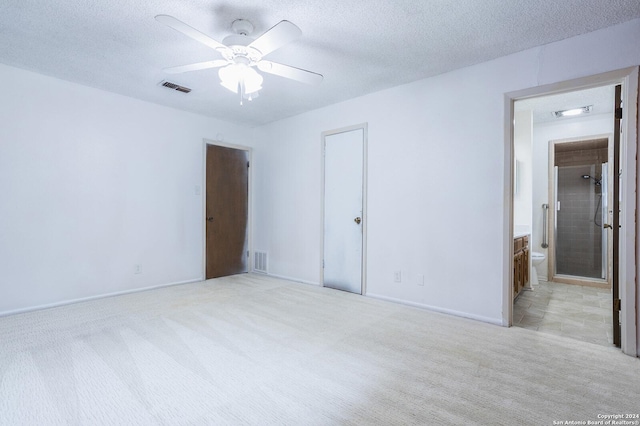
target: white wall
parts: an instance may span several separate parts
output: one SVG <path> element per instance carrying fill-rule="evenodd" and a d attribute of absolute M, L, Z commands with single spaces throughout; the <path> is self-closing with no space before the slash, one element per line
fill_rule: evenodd
<path fill-rule="evenodd" d="M 503 310 L 503 282 L 507 259 L 505 255 L 505 204 L 507 200 L 505 171 L 504 93 L 640 64 L 640 19 L 621 25 L 526 51 L 481 64 L 365 96 L 255 129 L 255 248 L 270 252 L 270 273 L 311 282 L 319 281 L 321 228 L 320 217 L 320 133 L 324 131 L 364 122 L 369 122 L 368 229 L 368 294 L 498 323 L 504 323 L 507 315 Z M 393 283 L 393 272 L 402 268 L 403 283 Z M 425 286 L 417 286 L 416 274 L 426 274 Z"/>
<path fill-rule="evenodd" d="M 549 142 L 553 140 L 584 137 L 613 133 L 613 114 L 599 114 L 599 115 L 568 119 L 560 121 L 534 124 L 533 131 L 533 215 L 532 250 L 545 254 L 545 261 L 538 267 L 539 278 L 546 281 L 548 277 L 548 248 L 542 248 L 542 227 L 543 219 L 542 204 L 553 204 L 549 198 Z"/>
<path fill-rule="evenodd" d="M 77 299 L 202 278 L 202 195 L 196 195 L 196 187 L 203 184 L 203 138 L 215 139 L 221 133 L 228 142 L 247 143 L 251 131 L 218 121 L 1 65 L 0 78 L 5 84 L 0 99 L 0 209 L 0 313 L 4 313 Z M 134 274 L 134 264 L 142 264 L 142 274 Z"/>
<path fill-rule="evenodd" d="M 531 235 L 532 223 L 532 156 L 533 118 L 531 110 L 515 111 L 514 120 L 514 168 L 515 172 L 514 183 L 514 235 L 526 233 Z"/>
<path fill-rule="evenodd" d="M 202 184 L 202 138 L 215 139 L 220 132 L 229 143 L 254 145 L 253 205 L 254 249 L 269 251 L 271 273 L 317 284 L 320 271 L 320 132 L 364 122 L 369 122 L 368 294 L 415 304 L 495 323 L 503 323 L 503 280 L 508 260 L 505 254 L 506 191 L 505 171 L 504 93 L 640 64 L 640 19 L 602 30 L 344 102 L 252 130 L 0 65 L 0 77 L 6 82 L 0 102 L 0 247 L 0 313 L 80 298 L 202 278 L 202 196 L 195 195 L 195 186 Z M 393 283 L 393 270 L 403 270 L 403 283 Z M 425 286 L 416 285 L 416 275 L 425 274 Z M 133 275 L 135 263 L 142 264 L 143 274 Z"/>

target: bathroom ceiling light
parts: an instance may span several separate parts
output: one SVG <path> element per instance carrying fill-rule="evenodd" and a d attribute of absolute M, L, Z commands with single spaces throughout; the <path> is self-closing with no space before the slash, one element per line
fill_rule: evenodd
<path fill-rule="evenodd" d="M 553 112 L 554 116 L 557 118 L 573 116 L 575 116 L 591 112 L 593 107 L 593 105 L 588 105 L 590 106 L 585 106 L 583 107 Z"/>

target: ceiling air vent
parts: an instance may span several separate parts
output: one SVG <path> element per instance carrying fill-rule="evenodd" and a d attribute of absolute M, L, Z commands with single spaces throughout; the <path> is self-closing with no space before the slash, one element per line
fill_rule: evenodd
<path fill-rule="evenodd" d="M 191 89 L 177 84 L 162 80 L 160 83 L 161 86 L 181 92 L 186 93 L 192 92 L 191 91 Z"/>

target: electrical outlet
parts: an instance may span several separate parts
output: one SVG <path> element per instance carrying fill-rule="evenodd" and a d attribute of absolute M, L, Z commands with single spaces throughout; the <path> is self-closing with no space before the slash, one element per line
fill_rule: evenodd
<path fill-rule="evenodd" d="M 394 271 L 394 282 L 399 283 L 401 283 L 402 279 L 402 272 L 398 270 L 399 271 Z"/>
<path fill-rule="evenodd" d="M 416 280 L 418 286 L 424 286 L 424 274 L 418 274 Z"/>
<path fill-rule="evenodd" d="M 135 264 L 134 267 L 134 274 L 140 274 L 142 273 L 141 264 Z"/>

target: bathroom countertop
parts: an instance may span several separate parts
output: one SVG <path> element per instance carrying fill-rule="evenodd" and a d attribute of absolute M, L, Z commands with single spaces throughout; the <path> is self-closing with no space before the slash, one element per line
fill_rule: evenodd
<path fill-rule="evenodd" d="M 531 234 L 527 233 L 523 233 L 521 232 L 519 233 L 514 233 L 514 238 L 519 238 L 524 236 L 528 236 Z"/>

